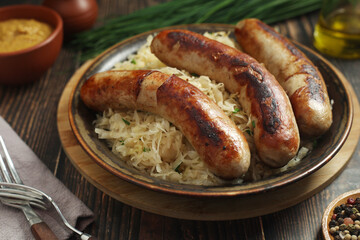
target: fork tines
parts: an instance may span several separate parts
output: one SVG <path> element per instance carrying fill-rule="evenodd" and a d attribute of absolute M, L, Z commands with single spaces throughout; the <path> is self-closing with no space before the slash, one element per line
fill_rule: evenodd
<path fill-rule="evenodd" d="M 0 180 L 3 182 L 13 182 L 17 183 L 22 184 L 22 182 L 19 176 L 16 171 L 12 160 L 9 154 L 3 139 L 0 135 L 0 167 L 2 175 L 1 177 L 0 175 Z"/>

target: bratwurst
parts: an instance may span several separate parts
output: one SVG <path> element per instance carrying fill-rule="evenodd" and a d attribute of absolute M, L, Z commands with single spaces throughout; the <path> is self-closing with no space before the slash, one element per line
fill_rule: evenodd
<path fill-rule="evenodd" d="M 151 46 L 151 51 L 164 63 L 170 66 L 182 69 L 201 75 L 205 75 L 218 82 L 222 82 L 229 92 L 238 94 L 239 101 L 245 111 L 255 122 L 254 136 L 255 144 L 259 156 L 263 162 L 272 167 L 279 167 L 283 166 L 296 155 L 300 142 L 299 132 L 289 100 L 286 94 L 282 88 L 272 75 L 260 64 L 255 59 L 236 49 L 228 46 L 199 34 L 185 30 L 166 30 L 159 33 L 153 40 Z"/>
<path fill-rule="evenodd" d="M 277 33 L 274 29 L 257 19 L 246 19 L 237 23 L 235 30 L 235 34 L 236 38 L 244 52 L 248 53 L 260 62 L 265 64 L 266 68 L 274 75 L 289 96 L 297 122 L 301 136 L 307 138 L 314 138 L 318 137 L 328 130 L 332 123 L 332 112 L 327 89 L 321 74 L 311 61 L 297 48 L 289 40 Z"/>
<path fill-rule="evenodd" d="M 97 111 L 104 111 L 110 108 L 114 110 L 120 110 L 126 108 L 147 111 L 161 116 L 168 120 L 181 130 L 184 135 L 198 153 L 200 157 L 214 174 L 225 179 L 231 179 L 240 177 L 247 172 L 250 162 L 250 152 L 248 144 L 242 132 L 216 104 L 197 88 L 184 80 L 174 75 L 171 76 L 157 71 L 144 70 L 124 71 L 110 71 L 98 73 L 90 77 L 81 87 L 80 96 L 86 106 Z"/>

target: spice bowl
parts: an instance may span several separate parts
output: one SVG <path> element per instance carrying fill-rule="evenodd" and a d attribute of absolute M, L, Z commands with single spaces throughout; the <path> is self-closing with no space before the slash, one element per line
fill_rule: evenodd
<path fill-rule="evenodd" d="M 33 82 L 39 79 L 54 62 L 59 54 L 63 40 L 63 23 L 59 14 L 53 10 L 43 6 L 23 4 L 19 5 L 13 5 L 0 8 L 0 21 L 3 21 L 11 19 L 33 19 L 50 25 L 53 29 L 50 35 L 43 41 L 31 47 L 16 51 L 0 53 L 0 84 L 13 85 L 18 85 Z"/>
<path fill-rule="evenodd" d="M 329 240 L 337 240 L 330 232 L 331 227 L 329 225 L 330 221 L 334 220 L 333 225 L 338 224 L 339 228 L 341 224 L 345 224 L 348 227 L 351 223 L 355 229 L 355 225 L 360 225 L 355 223 L 355 221 L 360 221 L 359 215 L 357 219 L 352 219 L 345 216 L 345 219 L 340 215 L 341 220 L 334 215 L 334 209 L 339 215 L 343 211 L 345 212 L 341 206 L 349 208 L 346 211 L 355 211 L 357 210 L 352 210 L 356 204 L 349 203 L 349 199 L 355 200 L 360 198 L 360 189 L 350 191 L 343 194 L 334 199 L 327 207 L 323 215 L 322 222 L 322 230 L 324 239 Z M 356 238 L 350 238 L 354 235 L 350 232 L 346 238 L 345 235 L 347 234 L 341 233 L 341 239 L 349 239 L 351 240 Z M 360 228 L 359 230 L 359 236 L 357 236 L 357 239 L 360 239 Z M 343 231 L 339 230 L 339 232 L 345 232 Z M 356 217 L 356 212 L 355 215 Z"/>

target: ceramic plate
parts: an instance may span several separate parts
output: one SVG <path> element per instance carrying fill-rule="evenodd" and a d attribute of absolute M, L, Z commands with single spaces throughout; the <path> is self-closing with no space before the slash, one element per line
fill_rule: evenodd
<path fill-rule="evenodd" d="M 201 186 L 178 184 L 155 178 L 140 172 L 135 169 L 130 167 L 113 154 L 104 141 L 98 139 L 94 129 L 93 122 L 96 117 L 96 113 L 85 106 L 80 99 L 79 93 L 82 85 L 87 78 L 96 73 L 112 69 L 115 63 L 125 60 L 127 56 L 136 52 L 146 41 L 148 35 L 157 33 L 164 29 L 160 29 L 141 34 L 128 39 L 112 47 L 97 57 L 84 73 L 71 94 L 69 110 L 69 117 L 71 126 L 76 137 L 85 150 L 96 162 L 108 171 L 126 181 L 142 186 L 146 188 L 169 193 L 192 196 L 214 197 L 231 196 L 242 196 L 270 191 L 295 182 L 309 175 L 320 168 L 330 160 L 339 150 L 345 141 L 351 128 L 353 114 L 351 98 L 343 82 L 344 78 L 331 64 L 313 51 L 299 44 L 295 43 L 313 62 L 318 67 L 326 82 L 330 98 L 334 100 L 333 109 L 333 123 L 329 131 L 318 140 L 317 147 L 295 167 L 286 171 L 263 180 L 232 185 L 212 186 Z M 199 33 L 221 31 L 231 31 L 230 37 L 234 37 L 233 32 L 234 27 L 230 25 L 214 24 L 195 24 L 170 27 L 166 28 L 187 29 Z"/>

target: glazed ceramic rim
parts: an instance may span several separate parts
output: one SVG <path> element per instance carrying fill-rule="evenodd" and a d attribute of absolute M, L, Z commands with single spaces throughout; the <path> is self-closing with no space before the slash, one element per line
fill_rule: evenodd
<path fill-rule="evenodd" d="M 174 184 L 164 180 L 164 184 L 161 185 L 156 185 L 151 182 L 126 174 L 114 168 L 97 156 L 95 152 L 89 147 L 81 135 L 77 126 L 73 113 L 73 102 L 75 94 L 82 80 L 89 70 L 95 67 L 99 61 L 106 59 L 106 55 L 110 53 L 119 46 L 123 45 L 137 38 L 157 33 L 162 30 L 169 29 L 208 26 L 223 27 L 227 29 L 234 26 L 225 24 L 187 24 L 167 27 L 146 32 L 132 37 L 118 43 L 106 50 L 94 59 L 94 61 L 86 68 L 73 89 L 70 96 L 68 111 L 69 119 L 72 130 L 77 140 L 85 151 L 95 162 L 108 171 L 126 181 L 148 189 L 166 193 L 197 197 L 219 197 L 246 196 L 252 194 L 258 194 L 264 192 L 271 191 L 298 181 L 309 175 L 317 170 L 333 158 L 343 145 L 349 134 L 353 120 L 353 104 L 349 92 L 342 80 L 346 78 L 331 64 L 325 59 L 317 53 L 306 47 L 298 43 L 295 44 L 310 52 L 323 62 L 330 66 L 334 73 L 339 79 L 344 88 L 345 92 L 346 100 L 349 106 L 348 110 L 347 121 L 344 128 L 344 133 L 339 138 L 338 143 L 324 159 L 297 175 L 292 177 L 286 178 L 271 184 L 267 183 L 261 185 L 254 184 L 254 187 L 250 189 L 234 189 L 238 185 L 214 186 L 198 186 L 176 183 L 175 184 L 183 186 L 181 189 L 175 189 L 168 186 Z M 228 189 L 228 191 L 220 191 L 219 188 Z M 202 191 L 195 189 L 201 187 Z M 149 179 L 154 177 L 148 176 Z"/>
<path fill-rule="evenodd" d="M 19 5 L 13 5 L 5 7 L 1 7 L 0 9 L 0 13 L 10 11 L 14 11 L 14 17 L 6 18 L 8 19 L 17 18 L 22 18 L 15 13 L 19 10 L 26 10 L 32 13 L 33 10 L 39 10 L 45 12 L 50 13 L 50 15 L 54 17 L 56 21 L 56 24 L 54 29 L 52 33 L 43 41 L 33 46 L 15 51 L 3 53 L 0 53 L 0 58 L 4 57 L 8 57 L 18 55 L 24 54 L 40 48 L 48 44 L 53 41 L 56 36 L 58 36 L 61 32 L 63 28 L 63 22 L 61 16 L 55 11 L 50 8 L 43 6 L 26 4 L 23 4 Z M 36 14 L 32 17 L 37 20 L 37 18 Z M 2 19 L 1 21 L 5 21 L 6 19 Z M 47 22 L 45 23 L 49 24 L 51 23 Z M 41 21 L 44 22 L 46 21 Z"/>

